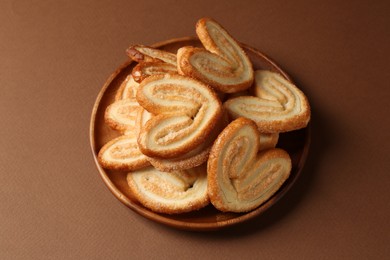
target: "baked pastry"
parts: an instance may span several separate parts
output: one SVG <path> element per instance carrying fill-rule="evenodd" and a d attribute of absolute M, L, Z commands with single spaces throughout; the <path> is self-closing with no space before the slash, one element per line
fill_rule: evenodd
<path fill-rule="evenodd" d="M 252 63 L 238 42 L 219 24 L 211 18 L 201 18 L 196 25 L 196 32 L 204 48 L 186 46 L 179 49 L 176 54 L 143 45 L 132 45 L 125 51 L 132 61 L 126 69 L 133 67 L 131 74 L 127 76 L 116 92 L 115 100 L 105 111 L 105 123 L 113 129 L 118 131 L 123 135 L 106 143 L 100 150 L 97 157 L 100 165 L 114 173 L 118 171 L 125 172 L 130 189 L 134 199 L 154 212 L 168 214 L 179 214 L 199 209 L 205 206 L 211 201 L 215 208 L 221 211 L 238 212 L 251 211 L 267 201 L 279 190 L 290 175 L 292 165 L 290 157 L 287 152 L 277 147 L 279 134 L 305 127 L 310 119 L 310 107 L 304 94 L 290 81 L 279 74 L 269 71 L 253 71 Z"/>
<path fill-rule="evenodd" d="M 157 169 L 161 171 L 168 172 L 183 170 L 193 168 L 200 165 L 205 162 L 208 158 L 209 151 L 211 147 L 211 144 L 206 150 L 206 145 L 207 144 L 203 143 L 193 150 L 188 153 L 175 158 L 168 159 L 160 158 L 147 157 L 149 162 Z M 154 116 L 142 107 L 141 107 L 138 112 L 136 122 L 135 134 L 138 136 L 142 128 L 146 123 L 150 119 Z"/>
<path fill-rule="evenodd" d="M 202 164 L 208 159 L 209 152 L 211 147 L 211 143 L 209 142 L 207 143 L 205 142 L 200 145 L 191 151 L 183 155 L 173 158 L 167 159 L 161 158 L 147 157 L 149 162 L 157 169 L 161 171 L 167 172 L 178 171 L 193 168 Z M 137 137 L 138 136 L 142 128 L 146 123 L 153 115 L 143 108 L 141 108 L 138 113 L 136 121 L 136 127 L 135 131 Z M 214 140 L 216 135 L 213 140 Z"/>
<path fill-rule="evenodd" d="M 207 176 L 205 167 L 199 167 L 188 170 L 178 171 L 169 173 L 167 172 L 162 172 L 152 167 L 148 167 L 146 168 L 128 173 L 127 178 L 128 184 L 135 197 L 141 204 L 155 212 L 161 213 L 172 214 L 182 213 L 197 210 L 209 204 L 209 201 L 207 193 Z"/>
<path fill-rule="evenodd" d="M 142 45 L 132 45 L 126 50 L 126 54 L 133 60 L 137 62 L 163 62 L 171 64 L 175 66 L 176 66 L 177 62 L 177 59 L 175 54 L 169 52 L 154 48 Z"/>
<path fill-rule="evenodd" d="M 261 133 L 275 133 L 291 131 L 306 127 L 310 119 L 310 107 L 307 99 L 303 92 L 292 83 L 277 73 L 265 70 L 257 70 L 255 73 L 255 96 L 241 96 L 227 100 L 224 104 L 224 106 L 233 120 L 239 117 L 246 117 L 256 122 Z"/>
<path fill-rule="evenodd" d="M 134 131 L 135 127 L 135 121 L 137 116 L 138 110 L 140 107 L 137 101 L 133 98 L 134 99 L 127 99 L 119 100 L 114 102 L 108 106 L 105 112 L 105 123 L 113 129 L 118 131 L 122 133 L 128 133 Z"/>
<path fill-rule="evenodd" d="M 189 152 L 183 155 L 173 158 L 161 158 L 147 157 L 149 162 L 157 169 L 161 171 L 167 172 L 171 172 L 185 170 L 193 168 L 198 166 L 206 162 L 208 158 L 211 146 L 206 146 L 202 144 L 200 146 Z"/>
<path fill-rule="evenodd" d="M 228 125 L 220 134 L 214 144 L 210 152 L 208 163 L 208 192 L 211 202 L 218 210 L 234 212 L 246 212 L 254 209 L 259 206 L 271 197 L 282 185 L 288 177 L 292 168 L 290 156 L 284 150 L 276 148 L 263 151 L 259 153 L 259 133 L 256 124 L 251 120 L 244 118 L 238 118 Z"/>
<path fill-rule="evenodd" d="M 179 49 L 177 53 L 177 60 L 179 73 L 193 77 L 206 83 L 218 90 L 225 93 L 232 93 L 241 91 L 251 87 L 253 80 L 253 70 L 251 62 L 245 52 L 234 38 L 219 24 L 211 18 L 201 18 L 196 25 L 196 32 L 205 49 L 187 46 Z"/>
<path fill-rule="evenodd" d="M 115 101 L 116 101 L 124 99 L 134 99 L 136 95 L 137 90 L 139 83 L 137 83 L 134 79 L 131 74 L 129 75 L 128 75 L 119 87 L 117 91 L 116 90 Z"/>
<path fill-rule="evenodd" d="M 259 147 L 259 151 L 268 149 L 273 148 L 275 148 L 278 142 L 279 138 L 279 133 L 276 133 L 272 134 L 260 134 L 259 138 L 260 142 Z"/>
<path fill-rule="evenodd" d="M 130 171 L 140 169 L 149 166 L 150 164 L 146 156 L 142 154 L 138 148 L 136 136 L 134 135 L 123 135 L 110 141 L 103 146 L 100 150 L 98 154 L 98 160 L 101 166 L 106 169 L 125 171 Z"/>
<path fill-rule="evenodd" d="M 146 78 L 151 75 L 162 74 L 170 73 L 171 74 L 177 74 L 177 67 L 174 65 L 168 63 L 162 62 L 141 62 L 134 67 L 132 71 L 132 75 L 135 81 L 139 83 L 140 83 Z"/>
<path fill-rule="evenodd" d="M 142 127 L 138 139 L 138 143 L 141 150 L 144 154 L 151 157 L 166 158 L 173 158 L 188 153 L 205 141 L 215 126 L 222 115 L 222 108 L 221 103 L 213 90 L 203 83 L 194 79 L 180 75 L 174 75 L 167 74 L 163 75 L 154 75 L 147 78 L 141 83 L 137 92 L 137 100 L 141 106 L 149 112 L 155 115 Z"/>
<path fill-rule="evenodd" d="M 153 166 L 159 170 L 168 172 L 188 169 L 193 168 L 202 164 L 207 161 L 211 147 L 218 135 L 228 124 L 228 118 L 226 113 L 223 114 L 220 120 L 218 120 L 216 125 L 207 138 L 198 146 L 189 152 L 174 158 L 160 158 L 148 157 L 148 159 Z"/>
<path fill-rule="evenodd" d="M 150 113 L 142 107 L 140 105 L 140 107 L 138 110 L 138 111 L 135 122 L 135 127 L 134 132 L 137 137 L 138 137 L 142 128 L 146 123 L 147 121 L 153 117 L 153 114 Z"/>

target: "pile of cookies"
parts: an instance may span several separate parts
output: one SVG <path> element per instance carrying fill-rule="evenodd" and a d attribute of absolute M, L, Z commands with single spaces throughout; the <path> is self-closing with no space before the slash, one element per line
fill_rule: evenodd
<path fill-rule="evenodd" d="M 126 172 L 129 188 L 139 202 L 146 207 L 158 213 L 176 214 L 200 209 L 211 203 L 217 210 L 235 212 L 245 212 L 255 209 L 271 197 L 281 186 L 290 175 L 292 165 L 289 153 L 276 147 L 280 133 L 291 131 L 306 127 L 310 119 L 310 108 L 307 98 L 296 86 L 277 73 L 263 70 L 254 71 L 251 61 L 235 39 L 219 24 L 211 18 L 201 18 L 196 25 L 196 32 L 204 48 L 186 46 L 173 53 L 141 45 L 130 46 L 125 53 L 137 64 L 117 91 L 114 102 L 108 106 L 105 112 L 105 121 L 108 126 L 122 134 L 105 144 L 99 151 L 98 160 L 102 167 L 107 169 Z"/>

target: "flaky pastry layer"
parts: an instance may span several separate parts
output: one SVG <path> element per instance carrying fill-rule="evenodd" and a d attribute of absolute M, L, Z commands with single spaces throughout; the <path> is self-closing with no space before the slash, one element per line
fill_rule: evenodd
<path fill-rule="evenodd" d="M 98 154 L 98 160 L 100 164 L 104 168 L 114 170 L 128 171 L 140 169 L 149 166 L 150 164 L 146 156 L 141 153 L 138 147 L 135 135 L 123 135 L 112 140 L 105 144 L 100 150 Z"/>
<path fill-rule="evenodd" d="M 149 167 L 128 173 L 127 179 L 130 189 L 138 201 L 146 207 L 158 213 L 175 214 L 193 211 L 205 207 L 209 202 L 207 191 L 207 175 L 204 167 L 199 167 L 188 170 L 178 171 L 169 173 L 160 171 L 152 167 Z"/>
<path fill-rule="evenodd" d="M 238 92 L 246 89 L 250 87 L 253 81 L 253 71 L 252 64 L 247 55 L 236 40 L 219 24 L 211 18 L 201 18 L 196 25 L 196 32 L 205 49 L 188 46 L 179 49 L 177 54 L 178 66 L 178 71 L 183 74 L 196 78 L 212 86 L 221 92 L 230 93 Z"/>
<path fill-rule="evenodd" d="M 239 212 L 246 212 L 255 209 L 270 198 L 282 185 L 288 177 L 292 168 L 290 156 L 284 150 L 276 148 L 272 149 L 268 149 L 259 153 L 259 134 L 256 124 L 251 120 L 244 118 L 238 118 L 227 126 L 218 137 L 213 146 L 210 153 L 208 163 L 208 193 L 212 204 L 218 209 L 222 211 Z"/>
<path fill-rule="evenodd" d="M 176 66 L 177 60 L 176 55 L 172 53 L 158 49 L 143 45 L 132 45 L 126 50 L 126 54 L 133 60 L 137 62 L 163 62 L 171 64 L 175 66 Z"/>
<path fill-rule="evenodd" d="M 139 83 L 140 83 L 146 78 L 152 75 L 164 74 L 168 73 L 173 74 L 177 74 L 177 66 L 168 63 L 162 62 L 143 62 L 138 64 L 134 67 L 132 71 L 132 75 L 135 81 Z"/>
<path fill-rule="evenodd" d="M 227 100 L 224 104 L 224 106 L 233 120 L 239 117 L 245 117 L 255 121 L 261 133 L 275 133 L 291 131 L 306 127 L 310 119 L 310 108 L 309 103 L 304 93 L 300 90 L 292 83 L 277 73 L 265 70 L 257 70 L 255 73 L 255 96 L 241 96 Z"/>
<path fill-rule="evenodd" d="M 135 121 L 137 116 L 138 110 L 140 107 L 136 99 L 132 98 L 133 99 L 124 99 L 116 101 L 109 105 L 106 109 L 104 118 L 107 125 L 108 125 L 113 129 L 121 132 L 122 133 L 128 133 L 134 131 L 135 127 Z"/>
<path fill-rule="evenodd" d="M 115 95 L 115 101 L 118 101 L 124 99 L 134 99 L 136 96 L 136 94 L 139 83 L 137 83 L 134 79 L 131 74 L 129 75 L 128 75 L 119 87 Z"/>
<path fill-rule="evenodd" d="M 194 79 L 180 75 L 167 75 L 154 75 L 147 78 L 140 84 L 137 94 L 137 100 L 141 106 L 154 115 L 141 129 L 138 139 L 138 143 L 142 152 L 148 156 L 162 158 L 173 158 L 189 152 L 205 141 L 222 115 L 222 108 L 221 103 L 213 90 L 203 83 Z"/>

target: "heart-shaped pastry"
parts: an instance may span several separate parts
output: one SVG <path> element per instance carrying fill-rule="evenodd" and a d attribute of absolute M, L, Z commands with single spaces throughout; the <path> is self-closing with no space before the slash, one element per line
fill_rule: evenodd
<path fill-rule="evenodd" d="M 193 168 L 202 164 L 207 161 L 211 145 L 206 142 L 200 145 L 188 153 L 175 158 L 168 159 L 160 158 L 147 157 L 149 162 L 157 169 L 161 171 L 168 172 L 183 170 Z M 154 116 L 142 107 L 141 107 L 138 112 L 136 122 L 136 126 L 135 133 L 137 137 L 145 123 Z M 216 138 L 214 137 L 212 141 Z"/>
<path fill-rule="evenodd" d="M 241 96 L 227 100 L 224 104 L 224 106 L 232 119 L 240 117 L 245 117 L 255 121 L 261 133 L 275 133 L 291 131 L 306 127 L 310 119 L 310 106 L 305 94 L 292 83 L 277 73 L 264 70 L 259 70 L 255 72 L 255 96 Z"/>
<path fill-rule="evenodd" d="M 196 25 L 196 32 L 205 49 L 190 47 L 184 47 L 179 49 L 177 55 L 178 71 L 182 74 L 187 75 L 200 80 L 210 85 L 221 92 L 228 93 L 238 92 L 246 89 L 250 87 L 253 81 L 253 71 L 252 64 L 247 55 L 236 40 L 219 24 L 211 18 L 201 18 Z"/>
<path fill-rule="evenodd" d="M 140 105 L 155 116 L 148 120 L 139 133 L 138 142 L 141 151 L 146 155 L 151 157 L 166 158 L 173 158 L 188 153 L 205 141 L 218 122 L 222 115 L 222 107 L 221 103 L 213 90 L 203 83 L 194 79 L 180 75 L 167 75 L 154 75 L 147 78 L 141 83 L 137 92 L 137 99 Z"/>
<path fill-rule="evenodd" d="M 290 156 L 284 150 L 276 148 L 265 150 L 259 153 L 260 136 L 256 124 L 251 120 L 244 118 L 238 118 L 231 123 L 223 130 L 214 143 L 209 156 L 208 165 L 208 193 L 212 204 L 218 209 L 222 211 L 241 212 L 246 212 L 254 209 L 259 206 L 271 197 L 282 185 L 288 177 L 292 166 Z"/>
<path fill-rule="evenodd" d="M 142 154 L 138 148 L 136 136 L 134 135 L 123 135 L 112 140 L 105 144 L 100 150 L 98 154 L 98 160 L 100 164 L 103 168 L 114 170 L 128 171 L 140 169 L 150 165 L 149 161 L 148 161 L 146 156 Z"/>
<path fill-rule="evenodd" d="M 162 172 L 152 167 L 148 167 L 140 170 L 128 173 L 127 178 L 128 184 L 132 192 L 138 201 L 146 207 L 156 212 L 170 214 L 174 214 L 187 212 L 200 209 L 209 204 L 209 201 L 207 193 L 207 176 L 205 167 L 199 167 L 188 170 L 169 172 Z"/>

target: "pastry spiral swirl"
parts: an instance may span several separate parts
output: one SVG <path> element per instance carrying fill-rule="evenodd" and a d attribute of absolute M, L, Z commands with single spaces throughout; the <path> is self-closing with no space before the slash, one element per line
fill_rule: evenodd
<path fill-rule="evenodd" d="M 128 133 L 134 131 L 135 127 L 135 123 L 138 111 L 140 107 L 137 101 L 133 98 L 134 99 L 125 99 L 119 100 L 114 102 L 108 106 L 105 112 L 105 116 L 104 118 L 107 125 L 109 125 L 113 129 L 121 132 L 122 133 Z"/>
<path fill-rule="evenodd" d="M 148 120 L 140 132 L 138 138 L 138 143 L 141 150 L 144 154 L 151 157 L 168 158 L 176 157 L 189 152 L 204 142 L 222 115 L 222 106 L 216 94 L 206 85 L 196 80 L 180 75 L 154 75 L 147 78 L 140 84 L 137 94 L 137 99 L 140 105 L 155 116 Z"/>
<path fill-rule="evenodd" d="M 211 146 L 209 143 L 205 142 L 198 146 L 198 147 L 187 153 L 178 157 L 169 159 L 159 158 L 147 157 L 149 162 L 157 169 L 161 171 L 168 172 L 183 170 L 193 168 L 200 165 L 205 162 L 208 158 L 208 156 Z M 154 116 L 142 107 L 138 111 L 136 122 L 136 127 L 135 132 L 136 136 L 138 136 L 142 128 L 146 123 L 149 120 Z"/>
<path fill-rule="evenodd" d="M 212 204 L 218 209 L 222 211 L 241 212 L 246 212 L 254 209 L 270 198 L 281 186 L 288 177 L 292 168 L 291 160 L 287 152 L 277 148 L 265 150 L 259 153 L 259 137 L 261 138 L 254 122 L 245 118 L 238 118 L 227 126 L 218 137 L 211 150 L 208 162 L 208 193 Z"/>
<path fill-rule="evenodd" d="M 105 144 L 100 150 L 98 154 L 98 160 L 102 167 L 107 169 L 116 170 L 127 171 L 136 170 L 150 165 L 149 161 L 148 161 L 146 156 L 141 153 L 138 147 L 135 135 L 123 135 L 112 140 Z"/>
<path fill-rule="evenodd" d="M 184 47 L 178 50 L 177 57 L 178 67 L 178 71 L 183 74 L 196 78 L 212 86 L 221 92 L 232 93 L 241 91 L 250 87 L 253 81 L 253 70 L 251 62 L 247 55 L 234 38 L 219 24 L 211 18 L 201 18 L 196 25 L 196 32 L 205 49 L 190 47 Z"/>
<path fill-rule="evenodd" d="M 173 158 L 163 159 L 165 158 L 158 158 L 148 157 L 148 159 L 153 166 L 161 171 L 169 172 L 188 169 L 196 167 L 202 164 L 207 161 L 211 147 L 218 135 L 228 124 L 228 118 L 226 113 L 223 113 L 222 119 L 218 120 L 216 126 L 212 130 L 206 140 L 189 152 L 180 156 Z M 268 143 L 271 141 L 265 141 Z"/>
<path fill-rule="evenodd" d="M 274 133 L 291 131 L 306 127 L 310 119 L 310 107 L 306 95 L 293 84 L 278 74 L 270 71 L 262 70 L 255 71 L 255 96 L 242 96 L 230 99 L 225 102 L 224 106 L 232 119 L 240 117 L 245 117 L 255 121 L 261 133 Z"/>
<path fill-rule="evenodd" d="M 177 67 L 174 65 L 168 63 L 162 62 L 142 62 L 135 66 L 132 71 L 132 75 L 135 81 L 139 83 L 140 83 L 146 78 L 151 75 L 162 74 L 170 73 L 173 74 L 177 74 Z"/>
<path fill-rule="evenodd" d="M 187 212 L 197 210 L 209 204 L 209 201 L 207 193 L 207 176 L 205 167 L 199 167 L 187 170 L 172 172 L 162 172 L 152 167 L 148 167 L 140 170 L 128 173 L 127 178 L 128 184 L 132 192 L 138 201 L 146 207 L 156 212 L 170 214 L 174 214 Z"/>

